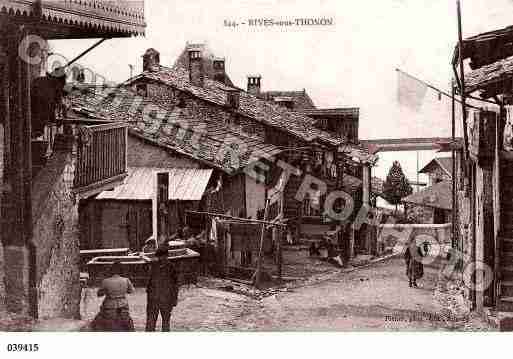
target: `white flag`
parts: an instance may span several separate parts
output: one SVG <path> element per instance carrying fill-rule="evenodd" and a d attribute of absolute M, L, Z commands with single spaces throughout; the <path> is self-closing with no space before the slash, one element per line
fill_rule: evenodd
<path fill-rule="evenodd" d="M 403 72 L 397 69 L 398 77 L 398 90 L 397 95 L 398 103 L 403 106 L 407 107 L 415 111 L 419 111 L 424 101 L 427 91 L 428 87 L 423 83 Z"/>

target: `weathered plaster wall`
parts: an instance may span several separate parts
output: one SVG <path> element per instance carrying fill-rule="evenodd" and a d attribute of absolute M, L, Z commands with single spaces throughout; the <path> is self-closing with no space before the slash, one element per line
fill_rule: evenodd
<path fill-rule="evenodd" d="M 265 184 L 257 182 L 256 180 L 247 175 L 245 176 L 246 184 L 246 202 L 247 216 L 248 216 L 256 220 L 258 211 L 264 209 L 265 207 L 266 191 Z"/>
<path fill-rule="evenodd" d="M 429 186 L 432 186 L 440 181 L 451 180 L 451 176 L 441 168 L 438 165 L 429 175 Z"/>
<path fill-rule="evenodd" d="M 128 167 L 140 167 L 177 168 L 198 168 L 201 166 L 198 162 L 184 156 L 177 154 L 173 154 L 172 152 L 151 144 L 145 143 L 144 140 L 132 136 L 128 136 Z"/>
<path fill-rule="evenodd" d="M 34 182 L 33 191 L 33 212 L 34 218 L 33 241 L 37 248 L 37 274 L 39 318 L 76 318 L 79 314 L 80 289 L 79 276 L 79 243 L 78 220 L 78 205 L 72 193 L 72 187 L 75 162 L 75 157 L 69 153 L 59 152 L 54 154 L 45 168 L 39 173 Z"/>

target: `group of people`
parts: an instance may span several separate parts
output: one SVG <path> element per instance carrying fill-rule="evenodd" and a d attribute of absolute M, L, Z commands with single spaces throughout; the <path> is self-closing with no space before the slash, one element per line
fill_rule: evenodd
<path fill-rule="evenodd" d="M 178 274 L 174 266 L 168 259 L 168 248 L 164 244 L 157 248 L 155 255 L 157 260 L 151 263 L 146 291 L 147 295 L 146 320 L 146 331 L 155 331 L 159 313 L 162 321 L 162 331 L 170 331 L 170 322 L 172 310 L 177 304 L 179 288 Z M 134 287 L 130 280 L 122 276 L 122 267 L 120 262 L 115 262 L 111 268 L 111 276 L 103 280 L 97 296 L 104 298 L 100 311 L 90 326 L 93 331 L 134 331 L 134 324 L 130 314 L 127 295 L 134 292 Z"/>

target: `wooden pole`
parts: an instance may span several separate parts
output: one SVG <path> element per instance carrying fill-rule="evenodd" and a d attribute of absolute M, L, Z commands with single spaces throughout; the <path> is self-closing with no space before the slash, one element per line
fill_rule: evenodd
<path fill-rule="evenodd" d="M 464 155 L 465 161 L 468 161 L 468 148 L 469 144 L 467 124 L 466 94 L 465 81 L 464 61 L 463 44 L 462 25 L 461 4 L 460 0 L 457 0 L 458 29 L 459 45 L 459 61 L 460 71 L 461 93 L 461 99 L 463 123 L 464 143 Z"/>
<path fill-rule="evenodd" d="M 169 188 L 169 172 L 164 172 L 162 173 L 157 173 L 156 178 L 157 185 L 156 186 L 156 213 L 153 215 L 156 216 L 156 230 L 155 236 L 158 245 L 164 244 L 169 237 L 168 229 L 169 217 L 168 210 Z"/>
<path fill-rule="evenodd" d="M 281 282 L 282 279 L 282 270 L 283 262 L 282 241 L 282 233 L 281 229 L 277 228 L 273 229 L 277 232 L 277 240 L 278 260 L 278 277 Z"/>
<path fill-rule="evenodd" d="M 255 278 L 254 283 L 255 281 L 255 287 L 260 288 L 261 286 L 262 269 L 263 263 L 263 251 L 265 235 L 265 224 L 262 224 L 261 236 L 260 241 L 257 268 L 254 276 Z M 266 200 L 266 203 L 264 213 L 264 221 L 267 220 L 269 208 L 269 200 Z"/>
<path fill-rule="evenodd" d="M 456 198 L 456 152 L 454 149 L 452 152 L 452 229 L 452 239 L 451 243 L 454 250 L 456 246 L 456 221 L 457 217 Z M 456 128 L 455 96 L 455 81 L 453 80 L 451 84 L 452 91 L 452 119 L 451 123 L 452 129 L 452 140 L 454 143 L 456 136 Z"/>

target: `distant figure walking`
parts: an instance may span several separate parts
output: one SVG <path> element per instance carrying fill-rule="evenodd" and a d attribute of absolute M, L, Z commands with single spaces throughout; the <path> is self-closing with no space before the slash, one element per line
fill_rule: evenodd
<path fill-rule="evenodd" d="M 134 331 L 134 324 L 129 312 L 129 307 L 126 295 L 134 292 L 134 287 L 129 279 L 121 276 L 122 270 L 120 261 L 116 261 L 111 268 L 111 277 L 104 279 L 98 291 L 98 297 L 105 297 L 99 313 L 92 322 L 91 327 L 93 331 L 102 331 L 106 332 L 113 331 Z"/>
<path fill-rule="evenodd" d="M 168 260 L 168 246 L 160 246 L 155 253 L 158 261 L 151 263 L 150 278 L 147 287 L 147 312 L 146 331 L 151 332 L 155 331 L 159 312 L 162 320 L 162 332 L 170 332 L 170 321 L 172 310 L 177 304 L 179 288 L 178 277 L 173 265 Z"/>
<path fill-rule="evenodd" d="M 406 273 L 409 279 L 409 286 L 417 288 L 418 286 L 416 280 L 422 278 L 424 274 L 424 268 L 422 261 L 421 261 L 424 256 L 420 247 L 411 244 L 407 246 L 404 256 L 405 261 L 406 265 Z M 412 250 L 416 251 L 413 256 Z"/>

